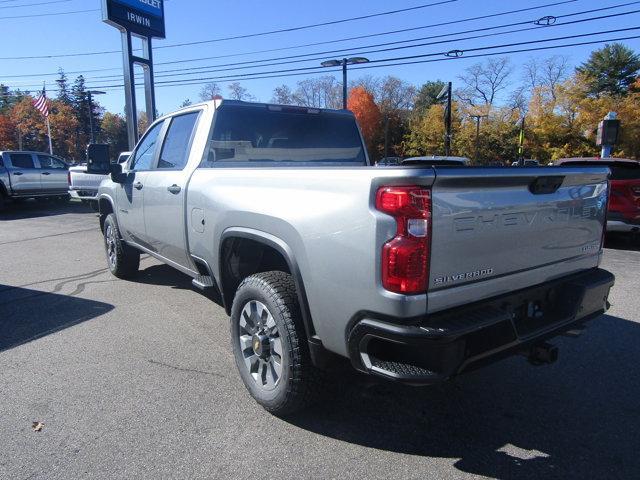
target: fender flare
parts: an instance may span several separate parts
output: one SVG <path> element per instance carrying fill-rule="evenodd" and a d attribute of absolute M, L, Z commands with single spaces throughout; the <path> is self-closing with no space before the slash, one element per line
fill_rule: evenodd
<path fill-rule="evenodd" d="M 293 251 L 286 242 L 279 238 L 266 232 L 249 228 L 241 227 L 230 227 L 223 232 L 221 236 L 219 245 L 222 246 L 227 238 L 231 237 L 246 238 L 266 245 L 274 249 L 283 256 L 293 277 L 295 284 L 302 315 L 303 322 L 308 340 L 313 341 L 316 334 L 310 312 L 305 288 L 301 273 Z M 223 299 L 224 297 L 222 278 L 222 249 L 220 248 L 218 255 L 218 278 L 220 278 L 220 288 Z M 229 311 L 231 306 L 224 305 Z"/>

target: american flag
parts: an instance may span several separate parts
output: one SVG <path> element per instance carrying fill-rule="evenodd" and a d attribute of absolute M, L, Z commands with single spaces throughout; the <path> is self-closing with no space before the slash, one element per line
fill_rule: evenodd
<path fill-rule="evenodd" d="M 35 108 L 41 112 L 43 116 L 48 117 L 49 113 L 48 108 L 48 103 L 46 95 L 46 91 L 44 87 L 40 94 L 33 102 Z"/>

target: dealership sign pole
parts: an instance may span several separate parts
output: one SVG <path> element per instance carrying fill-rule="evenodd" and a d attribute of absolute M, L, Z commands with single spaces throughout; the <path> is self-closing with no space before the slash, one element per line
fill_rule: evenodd
<path fill-rule="evenodd" d="M 151 123 L 156 117 L 152 47 L 152 38 L 165 38 L 164 0 L 103 0 L 103 21 L 119 29 L 122 34 L 125 99 L 129 147 L 132 151 L 138 139 L 137 120 L 137 110 L 135 94 L 135 65 L 142 66 L 144 73 L 145 97 L 147 119 Z M 142 56 L 133 55 L 132 37 L 136 37 L 142 40 Z"/>

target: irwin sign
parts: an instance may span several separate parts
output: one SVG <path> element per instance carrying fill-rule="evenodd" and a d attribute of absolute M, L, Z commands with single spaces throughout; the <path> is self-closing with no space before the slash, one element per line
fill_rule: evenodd
<path fill-rule="evenodd" d="M 165 38 L 164 4 L 164 0 L 103 0 L 103 20 L 107 23 L 122 29 L 126 29 L 131 33 L 146 37 Z"/>

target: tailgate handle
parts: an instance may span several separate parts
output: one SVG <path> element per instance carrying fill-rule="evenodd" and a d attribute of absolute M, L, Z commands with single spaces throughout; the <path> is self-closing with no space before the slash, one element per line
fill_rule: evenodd
<path fill-rule="evenodd" d="M 536 178 L 529 186 L 529 190 L 534 194 L 546 194 L 555 193 L 561 186 L 564 180 L 565 176 L 546 176 Z"/>

